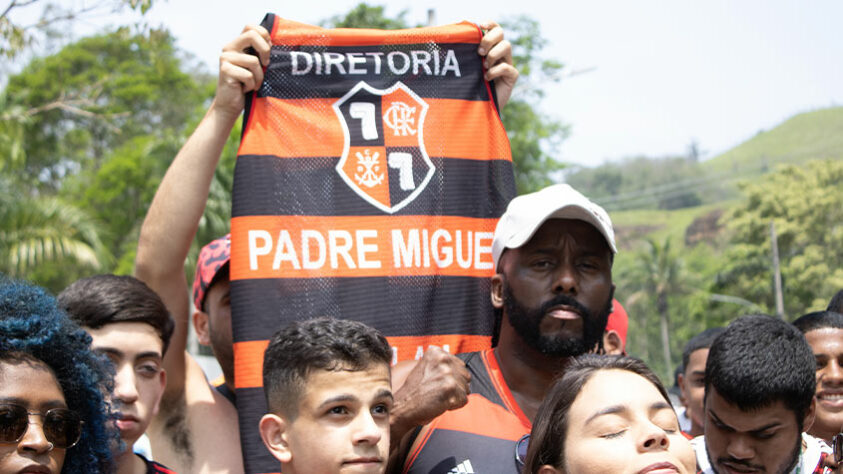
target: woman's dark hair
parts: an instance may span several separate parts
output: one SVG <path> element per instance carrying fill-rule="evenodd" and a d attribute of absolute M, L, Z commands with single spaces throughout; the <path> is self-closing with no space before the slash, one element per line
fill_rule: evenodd
<path fill-rule="evenodd" d="M 14 364 L 29 359 L 35 359 L 42 362 L 52 370 L 62 391 L 69 409 L 76 411 L 84 421 L 81 438 L 77 445 L 67 450 L 62 473 L 104 473 L 113 471 L 111 448 L 117 445 L 119 438 L 115 428 L 109 421 L 109 409 L 106 398 L 113 388 L 112 378 L 103 359 L 99 358 L 90 348 L 91 339 L 88 334 L 69 319 L 58 307 L 55 299 L 41 288 L 27 283 L 0 278 L 0 363 Z"/>
<path fill-rule="evenodd" d="M 555 381 L 538 410 L 530 437 L 530 441 L 524 467 L 524 474 L 536 473 L 542 465 L 551 465 L 555 467 L 562 467 L 565 456 L 564 445 L 567 430 L 568 414 L 578 394 L 595 373 L 602 370 L 625 370 L 641 376 L 653 384 L 668 404 L 671 404 L 666 390 L 656 375 L 640 360 L 626 356 L 603 356 L 587 354 L 574 358 L 566 368 L 564 374 Z"/>

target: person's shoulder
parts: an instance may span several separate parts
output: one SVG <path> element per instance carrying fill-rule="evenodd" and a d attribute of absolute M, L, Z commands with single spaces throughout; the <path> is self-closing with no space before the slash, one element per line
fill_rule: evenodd
<path fill-rule="evenodd" d="M 804 444 L 804 448 L 801 455 L 800 464 L 802 472 L 809 472 L 817 474 L 821 474 L 827 472 L 831 472 L 826 469 L 826 458 L 832 453 L 832 449 L 824 440 L 815 437 L 806 433 L 802 433 L 802 439 Z"/>
<path fill-rule="evenodd" d="M 689 440 L 695 453 L 697 464 L 699 474 L 711 474 L 714 472 L 710 465 L 706 449 L 704 436 L 701 435 Z"/>

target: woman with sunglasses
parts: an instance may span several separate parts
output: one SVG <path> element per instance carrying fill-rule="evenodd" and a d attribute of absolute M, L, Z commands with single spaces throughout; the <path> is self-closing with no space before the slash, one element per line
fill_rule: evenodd
<path fill-rule="evenodd" d="M 55 299 L 40 288 L 23 283 L 0 279 L 0 474 L 17 473 L 103 473 L 112 471 L 111 448 L 117 441 L 116 433 L 109 428 L 105 395 L 111 392 L 111 380 L 104 366 L 90 349 L 90 337 L 57 308 Z"/>
<path fill-rule="evenodd" d="M 532 474 L 664 474 L 673 473 L 692 474 L 696 471 L 695 457 L 690 443 L 680 432 L 677 419 L 665 389 L 649 368 L 639 360 L 627 357 L 584 355 L 573 360 L 561 378 L 555 382 L 539 409 L 528 443 L 524 472 Z"/>

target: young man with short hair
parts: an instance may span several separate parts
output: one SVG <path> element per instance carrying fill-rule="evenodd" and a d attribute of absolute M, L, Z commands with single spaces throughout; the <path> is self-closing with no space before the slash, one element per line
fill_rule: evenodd
<path fill-rule="evenodd" d="M 386 339 L 375 330 L 359 322 L 326 318 L 318 318 L 293 323 L 275 333 L 265 352 L 263 368 L 263 384 L 269 412 L 260 421 L 259 427 L 263 443 L 281 463 L 281 471 L 285 474 L 356 472 L 377 474 L 384 472 L 389 454 L 389 415 L 393 402 L 390 378 L 391 351 Z"/>
<path fill-rule="evenodd" d="M 676 379 L 682 395 L 681 399 L 685 409 L 685 414 L 690 422 L 690 428 L 684 431 L 691 437 L 702 436 L 705 416 L 703 404 L 705 389 L 705 377 L 706 360 L 709 353 L 709 349 L 714 341 L 726 329 L 719 327 L 705 330 L 692 338 L 687 342 L 683 351 L 683 369 Z"/>
<path fill-rule="evenodd" d="M 105 356 L 112 362 L 115 374 L 112 402 L 118 413 L 116 423 L 122 443 L 115 455 L 118 474 L 139 474 L 174 473 L 168 469 L 133 452 L 133 445 L 143 434 L 157 412 L 166 382 L 163 360 L 173 331 L 174 323 L 161 299 L 141 281 L 129 276 L 98 275 L 78 280 L 66 288 L 58 297 L 59 306 L 92 336 L 92 349 Z"/>
<path fill-rule="evenodd" d="M 829 311 L 821 311 L 807 314 L 794 321 L 793 325 L 803 333 L 812 349 L 816 364 L 816 420 L 807 433 L 830 442 L 833 436 L 843 431 L 843 314 Z"/>
<path fill-rule="evenodd" d="M 706 363 L 704 407 L 705 415 L 704 436 L 693 439 L 698 465 L 703 473 L 721 473 L 744 472 L 779 474 L 805 474 L 830 472 L 825 463 L 830 451 L 825 442 L 802 432 L 813 423 L 815 412 L 814 392 L 815 388 L 814 357 L 804 336 L 793 326 L 777 318 L 763 315 L 754 315 L 738 318 L 712 343 Z"/>

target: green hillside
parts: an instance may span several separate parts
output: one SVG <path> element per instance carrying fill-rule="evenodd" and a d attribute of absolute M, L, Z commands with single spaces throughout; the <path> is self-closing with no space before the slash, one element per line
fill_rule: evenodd
<path fill-rule="evenodd" d="M 757 135 L 734 148 L 720 155 L 702 163 L 703 167 L 713 173 L 761 174 L 771 169 L 775 164 L 801 162 L 816 159 L 843 159 L 843 107 L 834 107 L 802 113 L 794 116 L 769 131 L 761 131 Z"/>
<path fill-rule="evenodd" d="M 726 210 L 741 200 L 736 186 L 739 182 L 759 176 L 773 170 L 776 165 L 805 162 L 817 159 L 828 159 L 843 160 L 843 107 L 835 107 L 797 114 L 771 130 L 762 132 L 734 148 L 716 157 L 700 163 L 701 176 L 685 182 L 657 185 L 654 189 L 664 188 L 669 191 L 678 186 L 696 190 L 702 197 L 705 205 L 675 210 L 648 209 L 612 210 L 612 204 L 606 203 L 618 233 L 618 244 L 629 250 L 643 245 L 645 239 L 652 238 L 659 241 L 669 236 L 681 247 L 683 242 L 686 229 L 691 222 L 717 209 Z"/>

